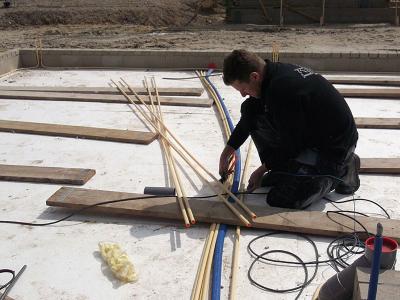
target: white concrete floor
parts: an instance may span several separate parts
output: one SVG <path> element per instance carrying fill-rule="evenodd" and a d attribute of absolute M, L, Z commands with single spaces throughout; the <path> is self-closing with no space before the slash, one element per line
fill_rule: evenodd
<path fill-rule="evenodd" d="M 0 224 L 1 258 L 0 268 L 20 269 L 25 263 L 28 267 L 9 294 L 16 299 L 189 299 L 204 241 L 208 232 L 208 225 L 197 225 L 187 230 L 179 223 L 122 217 L 82 214 L 54 226 L 34 227 Z M 0 133 L 0 163 L 46 166 L 94 168 L 97 173 L 83 188 L 142 193 L 145 186 L 165 186 L 168 182 L 165 163 L 158 141 L 146 146 L 102 141 L 20 134 Z M 121 129 L 148 130 L 127 105 L 101 103 L 0 100 L 0 119 L 66 124 Z M 155 76 L 159 87 L 201 87 L 200 80 L 194 79 L 181 81 L 163 80 L 162 77 L 184 77 L 194 75 L 189 72 L 117 71 L 108 70 L 27 70 L 16 72 L 0 79 L 0 85 L 67 86 L 107 86 L 110 78 L 117 79 L 122 76 L 133 84 L 140 85 L 144 75 Z M 170 107 L 163 107 L 166 124 L 207 168 L 217 175 L 219 154 L 224 145 L 220 122 L 215 108 Z M 0 220 L 14 220 L 40 222 L 52 221 L 65 216 L 65 210 L 46 207 L 45 200 L 61 187 L 57 185 L 0 182 Z M 356 196 L 375 200 L 387 209 L 393 218 L 400 219 L 400 176 L 363 176 L 361 187 Z M 98 245 L 100 241 L 118 242 L 129 255 L 139 274 L 138 283 L 121 285 L 112 277 L 99 256 Z M 400 131 L 361 129 L 357 152 L 362 157 L 400 157 Z M 246 249 L 248 242 L 266 231 L 242 229 L 237 299 L 293 299 L 295 294 L 274 294 L 260 290 L 250 284 L 247 278 L 247 271 L 252 259 Z M 302 282 L 304 275 L 301 268 L 284 268 L 271 265 L 257 265 L 257 277 L 270 287 L 279 289 L 292 287 Z M 347 99 L 355 117 L 400 117 L 400 100 Z M 314 260 L 312 250 L 306 242 L 293 235 L 289 237 L 276 236 L 257 243 L 257 249 L 283 249 L 293 251 L 304 260 Z M 235 124 L 239 120 L 241 96 L 231 88 L 224 85 L 220 77 L 211 77 L 224 98 Z M 223 262 L 222 299 L 228 298 L 233 236 L 231 228 L 225 240 Z M 212 193 L 183 162 L 184 182 L 188 195 L 204 195 Z M 317 286 L 335 273 L 329 266 L 321 266 L 314 282 L 306 288 L 300 299 L 310 299 Z M 326 248 L 331 239 L 312 236 L 324 260 Z M 380 215 L 379 209 L 370 204 L 356 202 L 356 210 Z M 322 201 L 309 209 L 328 210 L 334 206 Z M 260 162 L 254 151 L 251 168 L 256 168 Z M 264 205 L 263 196 L 248 200 Z M 340 204 L 339 208 L 353 208 L 353 204 Z M 242 147 L 244 157 L 246 147 Z"/>

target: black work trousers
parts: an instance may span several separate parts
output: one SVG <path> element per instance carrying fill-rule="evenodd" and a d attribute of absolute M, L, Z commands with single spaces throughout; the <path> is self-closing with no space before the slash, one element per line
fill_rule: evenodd
<path fill-rule="evenodd" d="M 294 160 L 288 162 L 286 166 L 278 171 L 270 171 L 263 176 L 261 185 L 271 187 L 266 199 L 267 203 L 271 206 L 277 207 L 299 209 L 303 209 L 322 198 L 335 188 L 339 181 L 335 177 L 340 178 L 344 174 L 346 165 L 354 151 L 355 147 L 351 147 L 348 152 L 344 161 L 339 163 L 327 161 L 319 155 L 318 151 L 308 149 L 302 153 Z"/>

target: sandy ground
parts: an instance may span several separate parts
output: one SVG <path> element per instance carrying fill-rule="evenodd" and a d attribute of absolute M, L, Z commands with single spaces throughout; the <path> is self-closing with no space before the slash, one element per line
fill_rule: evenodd
<path fill-rule="evenodd" d="M 201 9 L 198 5 L 199 1 L 191 0 L 156 0 L 138 1 L 119 0 L 112 3 L 102 0 L 68 1 L 68 5 L 63 1 L 35 0 L 37 1 L 17 1 L 15 6 L 9 9 L 0 9 L 0 27 L 2 34 L 0 41 L 0 50 L 28 47 L 35 47 L 35 40 L 41 38 L 44 48 L 98 48 L 147 49 L 228 50 L 239 48 L 245 48 L 253 50 L 269 50 L 273 42 L 279 44 L 282 50 L 305 52 L 358 52 L 362 51 L 373 52 L 386 52 L 396 53 L 400 51 L 400 27 L 395 27 L 388 24 L 371 24 L 329 25 L 322 27 L 317 25 L 280 27 L 268 25 L 263 26 L 249 25 L 231 25 L 225 23 L 225 9 L 221 3 L 210 9 Z"/>
<path fill-rule="evenodd" d="M 400 53 L 400 28 L 386 25 L 331 26 L 322 28 L 313 26 L 305 27 L 287 27 L 281 28 L 269 26 L 258 28 L 254 26 L 226 26 L 222 25 L 199 28 L 178 29 L 166 28 L 157 29 L 151 26 L 137 25 L 58 25 L 56 26 L 43 26 L 27 27 L 3 31 L 0 43 L 0 48 L 7 49 L 30 47 L 35 47 L 35 41 L 38 37 L 42 39 L 43 47 L 48 48 L 110 48 L 133 49 L 164 49 L 211 50 L 229 50 L 237 48 L 244 48 L 254 50 L 263 50 L 270 49 L 273 42 L 279 43 L 281 50 L 305 52 L 359 52 L 363 51 L 372 52 L 381 52 Z"/>

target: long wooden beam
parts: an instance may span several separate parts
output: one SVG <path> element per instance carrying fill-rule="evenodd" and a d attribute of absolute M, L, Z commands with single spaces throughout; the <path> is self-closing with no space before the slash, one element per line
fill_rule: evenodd
<path fill-rule="evenodd" d="M 91 169 L 69 168 L 46 167 L 34 166 L 12 165 L 8 165 L 0 164 L 0 180 L 5 181 L 30 182 L 49 183 L 60 184 L 83 185 L 91 178 L 96 174 L 95 170 Z"/>
<path fill-rule="evenodd" d="M 27 100 L 52 101 L 66 101 L 89 102 L 114 103 L 130 103 L 121 95 L 97 94 L 73 93 L 49 92 L 25 91 L 0 91 L 0 99 Z M 212 107 L 212 100 L 207 98 L 189 97 L 160 97 L 160 101 L 162 105 L 190 106 L 199 107 Z M 139 96 L 143 101 L 149 104 L 150 101 L 148 96 Z M 136 99 L 135 102 L 140 103 Z"/>
<path fill-rule="evenodd" d="M 5 132 L 20 133 L 35 134 L 39 135 L 56 136 L 79 138 L 120 142 L 140 144 L 149 144 L 156 139 L 157 134 L 152 132 L 147 132 L 124 130 L 111 129 L 77 126 L 42 123 L 27 122 L 3 120 L 0 120 L 0 131 Z"/>
<path fill-rule="evenodd" d="M 71 93 L 94 94 L 108 94 L 119 95 L 118 91 L 114 88 L 110 87 L 59 87 L 19 86 L 0 86 L 0 91 L 25 91 L 48 92 L 56 92 Z M 201 88 L 159 88 L 159 95 L 166 96 L 201 96 L 204 90 Z M 140 95 L 147 95 L 147 91 L 142 87 L 134 87 L 135 91 Z"/>
<path fill-rule="evenodd" d="M 362 158 L 361 161 L 361 166 L 360 173 L 365 173 L 386 174 L 400 174 L 400 158 Z"/>
<path fill-rule="evenodd" d="M 359 128 L 365 128 L 384 129 L 400 129 L 400 118 L 355 118 L 356 126 Z"/>
<path fill-rule="evenodd" d="M 337 76 L 332 76 L 328 74 L 323 75 L 324 77 L 332 83 L 335 84 L 349 84 L 372 85 L 395 86 L 400 86 L 400 78 L 392 78 L 381 76 L 346 76 L 347 75 L 341 76 L 343 75 Z"/>
<path fill-rule="evenodd" d="M 391 98 L 400 99 L 400 88 L 337 88 L 340 93 L 345 97 L 351 97 L 372 98 Z"/>
<path fill-rule="evenodd" d="M 333 215 L 327 216 L 325 212 L 315 211 L 303 211 L 282 209 L 265 206 L 248 206 L 256 212 L 258 217 L 252 221 L 252 227 L 273 230 L 280 230 L 307 234 L 327 236 L 336 236 L 354 232 L 354 223 L 349 219 L 339 215 Z M 108 214 L 118 214 L 175 220 L 181 220 L 182 217 L 174 197 L 158 197 L 156 198 L 140 199 L 103 205 L 91 208 L 89 210 Z M 63 187 L 56 192 L 46 201 L 47 205 L 70 208 L 75 210 L 104 201 L 123 199 L 133 197 L 142 197 L 147 195 L 139 194 Z M 188 199 L 198 222 L 213 223 L 221 223 L 235 225 L 241 225 L 240 221 L 221 201 L 202 199 Z M 377 222 L 381 223 L 385 229 L 385 235 L 400 241 L 400 220 L 366 217 L 355 217 L 361 223 L 371 232 L 375 232 Z M 362 230 L 356 224 L 356 230 Z"/>

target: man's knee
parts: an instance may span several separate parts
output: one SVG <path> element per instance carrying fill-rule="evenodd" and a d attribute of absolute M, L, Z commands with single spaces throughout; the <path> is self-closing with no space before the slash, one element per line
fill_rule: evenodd
<path fill-rule="evenodd" d="M 274 207 L 291 208 L 295 208 L 295 197 L 291 195 L 290 196 L 284 192 L 281 188 L 273 187 L 269 192 L 267 195 L 266 201 L 270 206 Z"/>
<path fill-rule="evenodd" d="M 317 178 L 302 178 L 296 182 L 281 183 L 271 189 L 267 196 L 266 200 L 269 205 L 273 207 L 278 207 L 296 209 L 305 209 L 313 203 L 318 201 L 333 189 L 333 180 L 325 177 L 319 177 Z"/>

